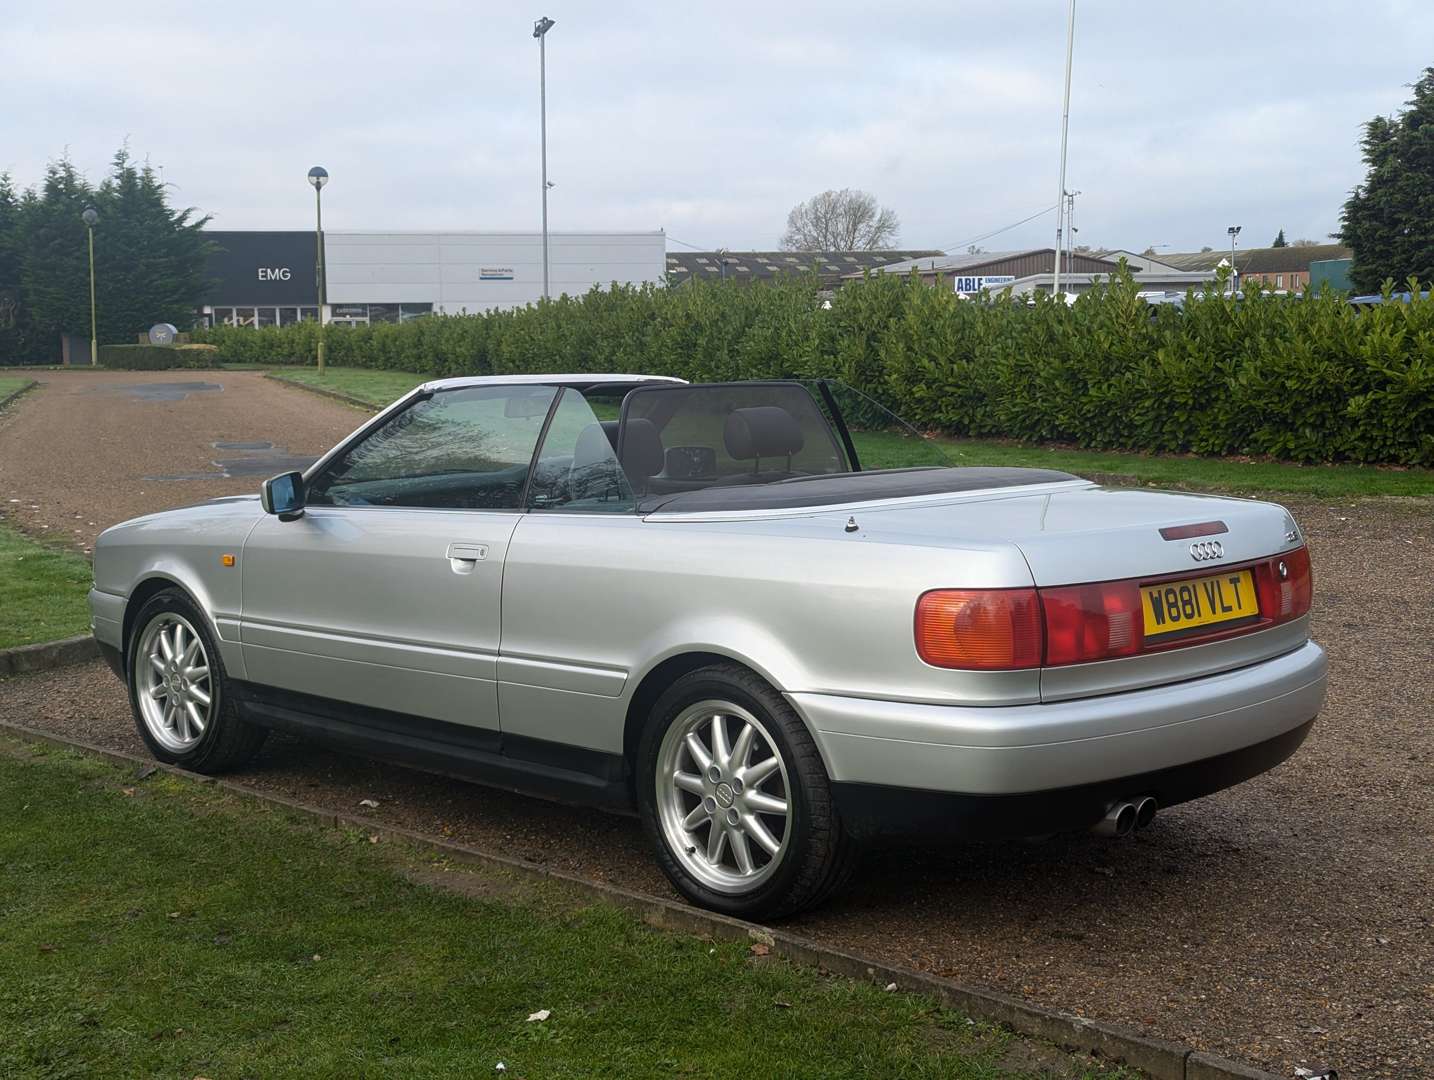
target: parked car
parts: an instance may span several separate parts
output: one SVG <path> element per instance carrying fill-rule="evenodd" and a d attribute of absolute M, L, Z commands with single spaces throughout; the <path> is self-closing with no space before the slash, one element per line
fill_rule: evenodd
<path fill-rule="evenodd" d="M 274 728 L 486 784 L 640 815 L 665 874 L 690 901 L 739 916 L 777 917 L 820 902 L 845 880 L 862 845 L 887 834 L 1005 838 L 1091 828 L 1118 835 L 1147 825 L 1157 810 L 1237 784 L 1287 759 L 1305 738 L 1326 694 L 1326 656 L 1310 639 L 1311 566 L 1301 531 L 1281 506 L 1229 498 L 1104 487 L 1059 471 L 1004 468 L 862 468 L 862 459 L 910 460 L 914 445 L 869 401 L 843 411 L 830 383 L 759 382 L 701 385 L 634 375 L 452 378 L 426 383 L 362 426 L 306 471 L 271 478 L 259 493 L 141 517 L 106 530 L 94 548 L 93 635 L 128 688 L 139 732 L 157 759 L 209 774 L 244 765 Z"/>

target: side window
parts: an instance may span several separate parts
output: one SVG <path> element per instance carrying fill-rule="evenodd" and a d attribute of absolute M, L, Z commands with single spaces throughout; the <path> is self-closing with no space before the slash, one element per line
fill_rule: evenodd
<path fill-rule="evenodd" d="M 335 459 L 309 486 L 307 501 L 310 505 L 408 507 L 447 509 L 515 509 L 520 506 L 533 452 L 556 390 L 543 386 L 468 387 L 436 392 L 431 398 L 418 400 Z"/>
<path fill-rule="evenodd" d="M 617 429 L 617 406 L 599 399 L 588 401 L 580 391 L 570 388 L 563 391 L 542 446 L 529 489 L 529 508 L 536 510 L 608 513 L 630 512 L 636 507 L 631 485 L 619 463 L 614 447 Z M 604 419 L 604 414 L 611 414 L 613 419 Z"/>

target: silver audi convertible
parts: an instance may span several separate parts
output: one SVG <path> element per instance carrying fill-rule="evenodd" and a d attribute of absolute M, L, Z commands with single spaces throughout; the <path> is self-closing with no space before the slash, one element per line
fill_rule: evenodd
<path fill-rule="evenodd" d="M 1256 501 L 1105 487 L 1053 470 L 941 466 L 916 454 L 925 444 L 868 399 L 828 381 L 694 384 L 648 376 L 468 377 L 428 382 L 389 407 L 307 469 L 269 479 L 259 493 L 146 516 L 107 529 L 94 549 L 93 634 L 128 690 L 139 732 L 157 759 L 209 774 L 245 764 L 272 729 L 537 796 L 638 813 L 672 884 L 695 903 L 743 917 L 776 917 L 819 903 L 845 880 L 862 845 L 888 836 L 998 838 L 1087 829 L 1120 836 L 1147 825 L 1159 809 L 1209 794 L 1271 769 L 1300 746 L 1325 698 L 1327 659 L 1310 638 L 1311 562 L 1298 526 L 1282 507 Z"/>

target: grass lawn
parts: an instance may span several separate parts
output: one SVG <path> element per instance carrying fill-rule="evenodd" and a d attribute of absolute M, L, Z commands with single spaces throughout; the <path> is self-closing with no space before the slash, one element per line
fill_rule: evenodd
<path fill-rule="evenodd" d="M 1304 466 L 1281 462 L 1094 451 L 976 439 L 939 439 L 952 465 L 1013 466 L 1057 469 L 1105 482 L 1247 494 L 1333 498 L 1384 496 L 1434 496 L 1434 470 L 1385 468 L 1348 464 Z M 889 467 L 914 462 L 910 440 L 883 433 L 867 433 L 856 437 L 858 453 L 866 467 Z"/>
<path fill-rule="evenodd" d="M 371 845 L 362 834 L 324 830 L 161 772 L 139 781 L 131 769 L 58 749 L 0 738 L 0 907 L 5 923 L 0 950 L 0 1076 L 209 1076 L 382 1077 L 491 1076 L 500 1060 L 511 1077 L 940 1077 L 962 1080 L 1030 1076 L 1002 1062 L 1055 1062 L 1064 1075 L 1103 1077 L 1054 1050 L 969 1021 L 917 995 L 897 994 L 754 956 L 747 946 L 662 933 L 615 909 L 579 900 L 560 887 L 436 864 L 396 844 Z M 419 882 L 423 876 L 465 880 L 461 895 Z"/>
<path fill-rule="evenodd" d="M 1028 445 L 995 440 L 943 439 L 935 441 L 952 464 L 1052 468 L 1110 482 L 1215 491 L 1323 498 L 1434 495 L 1434 470 L 1384 468 L 1356 465 L 1302 466 L 1288 463 L 1092 451 Z M 331 367 L 321 381 L 312 367 L 277 369 L 276 376 L 306 386 L 319 385 L 364 401 L 379 409 L 432 376 L 409 373 Z M 914 445 L 912 440 L 884 433 L 858 433 L 854 438 L 864 466 L 883 468 L 940 462 L 930 445 Z"/>
<path fill-rule="evenodd" d="M 0 402 L 31 384 L 34 380 L 24 376 L 0 375 Z"/>
<path fill-rule="evenodd" d="M 274 378 L 308 387 L 332 391 L 364 401 L 376 409 L 386 406 L 419 384 L 434 377 L 430 375 L 356 368 L 328 367 L 322 379 L 314 367 L 285 367 L 270 369 Z"/>
<path fill-rule="evenodd" d="M 79 554 L 40 544 L 0 523 L 0 649 L 73 636 L 87 632 L 89 625 L 87 596 L 92 578 L 89 562 Z"/>

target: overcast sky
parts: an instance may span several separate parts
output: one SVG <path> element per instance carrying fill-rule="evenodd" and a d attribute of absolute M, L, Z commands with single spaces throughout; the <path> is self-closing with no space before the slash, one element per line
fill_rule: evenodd
<path fill-rule="evenodd" d="M 1056 203 L 1065 0 L 654 3 L 545 1 L 532 7 L 486 1 L 322 4 L 308 0 L 216 4 L 47 0 L 8 6 L 0 36 L 0 168 L 24 186 L 40 180 L 47 162 L 66 154 L 94 181 L 121 142 L 162 169 L 175 201 L 213 215 L 214 228 L 310 228 L 309 165 L 326 165 L 325 224 L 332 229 L 537 229 L 539 225 L 538 50 L 531 23 L 543 13 L 556 19 L 548 50 L 550 221 L 553 230 L 667 230 L 671 247 L 775 248 L 790 207 L 823 188 L 866 188 L 900 215 L 902 246 L 952 250 Z M 1077 191 L 1078 242 L 1101 246 L 1185 250 L 1224 245 L 1226 225 L 1243 224 L 1242 245 L 1265 245 L 1281 227 L 1290 239 L 1326 237 L 1349 188 L 1360 179 L 1359 125 L 1400 106 L 1423 66 L 1434 64 L 1434 16 L 1427 0 L 1287 3 L 1083 1 L 1078 5 L 1067 187 Z M 979 243 L 991 250 L 1051 243 L 1052 214 Z"/>

